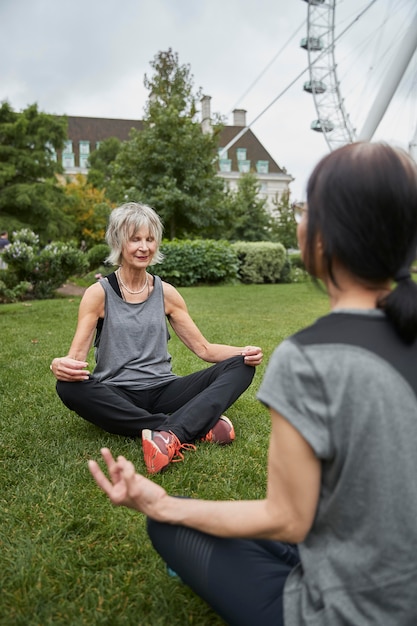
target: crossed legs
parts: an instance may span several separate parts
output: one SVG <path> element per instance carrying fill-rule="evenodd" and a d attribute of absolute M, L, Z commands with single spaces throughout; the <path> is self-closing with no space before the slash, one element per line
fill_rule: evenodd
<path fill-rule="evenodd" d="M 252 626 L 257 623 L 266 626 L 278 626 L 283 624 L 283 591 L 286 580 L 291 570 L 299 561 L 297 546 L 274 541 L 258 540 L 227 539 L 215 537 L 186 527 L 162 524 L 148 519 L 148 532 L 154 547 L 172 570 L 176 572 L 183 582 L 202 598 L 230 625 L 243 626 Z"/>
<path fill-rule="evenodd" d="M 228 359 L 198 372 L 182 377 L 177 377 L 165 384 L 145 390 L 133 390 L 98 382 L 94 377 L 82 382 L 57 382 L 57 392 L 64 404 L 70 409 L 88 421 L 111 433 L 135 437 L 139 436 L 143 429 L 172 431 L 181 442 L 191 442 L 204 435 L 212 428 L 222 414 L 249 387 L 254 375 L 254 368 L 244 364 L 243 357 L 238 356 Z"/>

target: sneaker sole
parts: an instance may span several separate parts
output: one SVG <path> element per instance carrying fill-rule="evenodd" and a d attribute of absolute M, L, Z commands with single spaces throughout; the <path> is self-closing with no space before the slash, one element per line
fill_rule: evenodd
<path fill-rule="evenodd" d="M 152 431 L 147 429 L 142 431 L 142 444 L 145 464 L 149 473 L 154 474 L 163 471 L 170 463 L 168 456 L 162 453 L 152 439 Z"/>

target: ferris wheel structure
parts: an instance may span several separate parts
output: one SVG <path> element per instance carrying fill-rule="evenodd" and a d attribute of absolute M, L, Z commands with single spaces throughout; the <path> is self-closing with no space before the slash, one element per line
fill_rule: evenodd
<path fill-rule="evenodd" d="M 397 49 L 392 45 L 388 45 L 383 58 L 379 59 L 383 68 L 383 76 L 379 80 L 378 89 L 374 90 L 372 106 L 368 104 L 369 111 L 361 129 L 358 130 L 350 115 L 343 94 L 336 54 L 338 42 L 366 13 L 378 0 L 372 0 L 365 5 L 344 24 L 337 20 L 339 5 L 343 5 L 343 0 L 304 0 L 307 4 L 307 32 L 300 44 L 308 53 L 308 79 L 303 86 L 304 91 L 312 95 L 317 117 L 311 124 L 312 129 L 322 134 L 331 151 L 342 145 L 358 140 L 370 140 L 381 122 L 417 49 L 417 10 L 414 4 L 414 15 L 408 15 L 408 23 L 406 32 L 397 33 Z M 417 146 L 417 125 L 414 130 L 414 135 L 409 142 L 409 150 Z M 358 75 L 365 69 L 356 67 Z M 389 23 L 389 14 L 384 22 Z"/>

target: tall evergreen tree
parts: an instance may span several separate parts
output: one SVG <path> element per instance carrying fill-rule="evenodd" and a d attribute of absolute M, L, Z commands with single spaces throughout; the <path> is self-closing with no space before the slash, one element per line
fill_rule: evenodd
<path fill-rule="evenodd" d="M 290 202 L 290 193 L 285 193 L 279 200 L 277 196 L 274 200 L 274 209 L 271 224 L 271 231 L 273 238 L 283 245 L 287 249 L 298 247 L 297 236 L 297 222 L 295 218 L 294 209 Z"/>
<path fill-rule="evenodd" d="M 217 175 L 216 168 L 217 142 L 216 135 L 221 127 L 215 126 L 212 133 L 203 134 L 200 123 L 196 120 L 197 108 L 196 104 L 201 95 L 201 91 L 194 92 L 193 79 L 188 65 L 180 65 L 178 55 L 170 49 L 165 52 L 159 52 L 151 63 L 154 72 L 151 77 L 145 76 L 144 85 L 150 91 L 145 113 L 143 131 L 132 131 L 130 140 L 123 144 L 112 167 L 112 183 L 109 187 L 109 197 L 116 202 L 131 200 L 141 201 L 154 207 L 165 223 L 165 233 L 168 238 L 191 236 L 217 237 L 222 235 L 221 227 L 224 220 L 224 183 Z"/>
<path fill-rule="evenodd" d="M 268 241 L 271 239 L 269 227 L 270 227 L 270 217 L 266 208 L 266 199 L 259 196 L 259 183 L 256 176 L 252 171 L 247 173 L 242 174 L 238 181 L 238 187 L 236 191 L 229 193 L 228 199 L 229 209 L 229 214 L 233 220 L 229 227 L 228 238 L 237 241 Z"/>

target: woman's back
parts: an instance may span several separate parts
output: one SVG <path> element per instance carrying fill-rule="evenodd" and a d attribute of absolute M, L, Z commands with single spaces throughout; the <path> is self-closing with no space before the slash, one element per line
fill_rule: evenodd
<path fill-rule="evenodd" d="M 417 615 L 417 584 L 414 579 L 417 568 L 417 490 L 414 478 L 417 474 L 417 389 L 417 343 L 410 345 L 403 342 L 380 310 L 334 312 L 282 344 L 274 355 L 259 394 L 260 399 L 271 405 L 296 427 L 313 448 L 322 465 L 322 485 L 315 521 L 304 543 L 300 545 L 301 567 L 295 570 L 287 582 L 285 606 L 290 624 L 321 624 L 407 624 L 406 618 L 400 619 L 401 612 Z"/>

